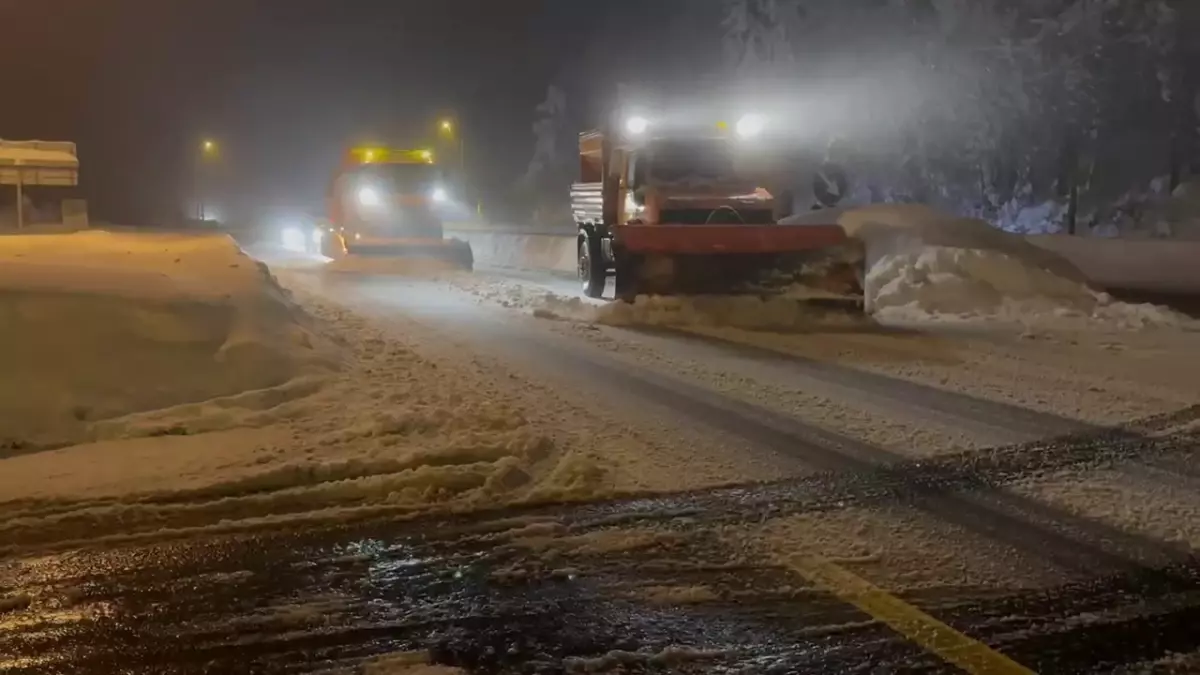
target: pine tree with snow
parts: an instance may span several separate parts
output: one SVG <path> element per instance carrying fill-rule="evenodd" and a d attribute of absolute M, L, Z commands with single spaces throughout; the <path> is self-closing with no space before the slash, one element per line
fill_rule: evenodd
<path fill-rule="evenodd" d="M 566 125 L 566 101 L 564 92 L 558 86 L 550 85 L 544 99 L 535 109 L 535 121 L 533 125 L 534 145 L 534 152 L 522 182 L 532 185 L 538 184 L 562 162 L 559 152 L 560 140 Z"/>
<path fill-rule="evenodd" d="M 794 19 L 797 6 L 795 0 L 725 0 L 724 16 L 722 24 L 725 33 L 723 44 L 726 64 L 738 74 L 753 75 L 768 71 L 775 71 L 793 62 L 793 54 L 789 36 L 789 25 Z"/>

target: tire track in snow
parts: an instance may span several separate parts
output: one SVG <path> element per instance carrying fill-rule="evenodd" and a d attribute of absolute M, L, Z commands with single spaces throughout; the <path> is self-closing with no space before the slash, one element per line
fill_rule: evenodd
<path fill-rule="evenodd" d="M 923 384 L 787 353 L 766 347 L 670 328 L 624 327 L 628 332 L 666 338 L 728 357 L 732 357 L 778 369 L 796 382 L 798 389 L 815 388 L 848 401 L 871 404 L 898 412 L 913 419 L 924 419 L 1002 442 L 1010 442 L 1099 430 L 1097 426 L 1060 416 L 937 388 Z"/>
<path fill-rule="evenodd" d="M 1014 493 L 971 474 L 955 476 L 948 489 L 935 484 L 907 484 L 903 468 L 908 457 L 686 381 L 678 377 L 630 365 L 589 344 L 567 338 L 533 321 L 511 321 L 511 314 L 480 308 L 441 289 L 417 284 L 406 287 L 406 292 L 376 293 L 374 298 L 428 323 L 431 328 L 459 335 L 481 336 L 489 346 L 500 344 L 512 358 L 525 358 L 586 385 L 599 385 L 600 391 L 619 392 L 624 402 L 636 402 L 664 408 L 679 419 L 713 430 L 780 456 L 790 457 L 811 470 L 876 477 L 900 469 L 890 482 L 903 501 L 942 521 L 974 531 L 996 542 L 1079 574 L 1116 573 L 1168 565 L 1189 554 L 1148 536 L 1126 532 L 1107 524 L 1093 521 Z M 1031 414 L 1024 417 L 1026 424 L 1065 432 L 1056 417 Z M 929 394 L 943 410 L 951 411 L 963 401 L 952 394 L 942 397 Z M 1022 415 L 1019 409 L 1003 408 L 1007 415 Z M 456 301 L 470 309 L 463 311 L 452 306 Z"/>

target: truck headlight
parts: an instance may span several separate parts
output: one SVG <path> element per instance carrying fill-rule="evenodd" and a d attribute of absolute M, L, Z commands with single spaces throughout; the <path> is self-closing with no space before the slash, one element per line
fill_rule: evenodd
<path fill-rule="evenodd" d="M 359 189 L 357 196 L 360 205 L 366 207 L 374 208 L 382 206 L 383 202 L 382 198 L 378 190 L 372 187 L 368 186 Z"/>
<path fill-rule="evenodd" d="M 285 250 L 297 252 L 303 252 L 306 248 L 306 236 L 302 229 L 298 227 L 291 226 L 283 229 L 281 233 L 282 245 Z"/>
<path fill-rule="evenodd" d="M 752 138 L 761 134 L 765 128 L 767 121 L 764 115 L 753 113 L 742 115 L 738 121 L 736 127 L 736 131 L 739 137 L 744 138 Z"/>
<path fill-rule="evenodd" d="M 633 135 L 639 135 L 645 133 L 650 122 L 644 117 L 638 116 L 632 116 L 627 119 L 625 125 L 626 131 Z"/>
<path fill-rule="evenodd" d="M 440 186 L 435 186 L 430 193 L 430 198 L 435 202 L 441 203 L 447 201 L 448 197 L 448 194 L 444 187 Z"/>

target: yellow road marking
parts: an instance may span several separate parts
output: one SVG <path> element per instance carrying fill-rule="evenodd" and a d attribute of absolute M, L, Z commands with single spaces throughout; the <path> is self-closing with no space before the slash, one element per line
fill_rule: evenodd
<path fill-rule="evenodd" d="M 1034 672 L 981 642 L 964 634 L 849 571 L 824 559 L 810 556 L 796 556 L 785 559 L 788 567 L 816 585 L 855 606 L 940 658 L 972 674 L 1003 675 L 1032 675 Z"/>

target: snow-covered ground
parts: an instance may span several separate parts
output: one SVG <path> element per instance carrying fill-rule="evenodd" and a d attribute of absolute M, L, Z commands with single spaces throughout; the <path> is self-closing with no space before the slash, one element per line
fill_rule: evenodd
<path fill-rule="evenodd" d="M 875 445 L 903 457 L 921 458 L 1034 438 L 1037 433 L 930 409 L 918 394 L 852 377 L 857 371 L 1094 423 L 1114 424 L 1191 405 L 1200 399 L 1200 366 L 1192 363 L 1197 335 L 1171 326 L 1132 332 L 1111 327 L 1073 333 L 891 331 L 843 310 L 820 309 L 795 298 L 645 299 L 632 306 L 573 298 L 574 281 L 552 276 L 463 273 L 376 261 L 273 260 L 274 277 L 222 239 L 89 233 L 25 243 L 10 255 L 29 267 L 3 278 L 26 293 L 69 290 L 93 303 L 140 308 L 164 298 L 210 322 L 222 307 L 232 316 L 208 342 L 190 341 L 190 331 L 216 327 L 180 322 L 167 345 L 152 331 L 144 349 L 193 350 L 198 362 L 132 362 L 123 378 L 100 371 L 60 372 L 50 358 L 39 363 L 40 376 L 72 394 L 82 374 L 129 388 L 147 402 L 77 421 L 65 447 L 15 446 L 0 453 L 0 539 L 14 546 L 81 539 L 147 537 L 293 521 L 325 521 L 608 497 L 648 491 L 672 491 L 801 475 L 813 468 L 703 426 L 711 406 L 748 406 Z M 227 385 L 219 358 L 242 308 L 254 308 L 247 332 L 290 358 L 289 369 L 255 381 L 253 366 L 238 362 L 244 378 L 225 388 L 211 388 L 209 377 Z M 42 315 L 91 351 L 90 364 L 108 344 L 89 339 L 93 316 L 81 310 Z M 148 330 L 136 311 L 120 315 L 121 331 Z M 664 326 L 716 342 L 693 342 L 652 330 Z M 776 358 L 724 348 L 725 343 L 764 350 Z M 129 351 L 112 349 L 106 361 L 134 358 Z M 43 403 L 39 415 L 63 414 L 57 404 Z"/>
<path fill-rule="evenodd" d="M 490 271 L 469 274 L 427 265 L 374 259 L 338 261 L 268 255 L 271 272 L 246 258 L 226 238 L 92 233 L 18 242 L 0 279 L 23 294 L 63 294 L 77 299 L 74 312 L 18 313 L 24 332 L 53 325 L 90 356 L 38 362 L 39 374 L 68 394 L 86 390 L 73 377 L 126 388 L 138 404 L 76 420 L 57 447 L 29 442 L 0 447 L 0 555 L 257 529 L 464 514 L 501 519 L 502 528 L 463 536 L 484 541 L 500 532 L 521 558 L 566 569 L 639 551 L 671 575 L 693 529 L 715 528 L 737 569 L 765 566 L 795 569 L 797 559 L 819 559 L 899 594 L 1047 589 L 1080 574 L 931 509 L 889 499 L 888 476 L 857 468 L 896 463 L 907 470 L 945 462 L 1003 455 L 1016 444 L 1188 409 L 1200 402 L 1200 334 L 1168 322 L 1133 327 L 1089 311 L 1074 324 L 1029 325 L 935 320 L 901 331 L 851 311 L 806 302 L 804 287 L 775 298 L 645 298 L 631 305 L 577 298 L 575 281 L 560 276 Z M 1113 529 L 1193 550 L 1200 544 L 1194 476 L 1170 468 L 1188 455 L 1177 449 L 1159 465 L 1136 457 L 1104 464 L 1024 473 L 1008 482 L 1013 493 Z M 1025 289 L 1036 303 L 1072 299 L 1078 282 L 1008 250 L 1012 262 L 956 260 L 965 274 L 998 286 L 1007 275 L 1034 274 Z M 730 601 L 707 587 L 665 577 L 623 590 L 666 611 Z M 97 339 L 88 304 L 129 309 L 111 316 L 144 349 L 196 359 L 164 365 Z M 238 361 L 244 381 L 221 374 L 227 335 L 248 335 L 289 367 L 266 376 L 250 362 Z M 247 613 L 246 626 L 303 624 L 336 606 L 286 599 Z M 428 654 L 405 653 L 376 658 L 353 672 L 455 673 L 428 663 Z M 34 591 L 0 598 L 15 613 L 40 611 L 35 565 L 0 568 Z M 609 526 L 583 531 L 558 509 L 564 502 L 582 502 Z M 850 501 L 822 504 L 810 485 L 848 480 Z M 1186 414 L 1154 433 L 1170 438 L 1197 423 Z M 106 359 L 127 378 L 80 366 Z M 62 413 L 56 398 L 34 411 L 48 420 Z M 865 459 L 827 465 L 823 451 Z M 172 323 L 139 319 L 167 306 Z M 817 508 L 788 509 L 816 497 Z M 206 343 L 188 338 L 205 329 Z M 900 264 L 884 255 L 876 265 Z"/>
<path fill-rule="evenodd" d="M 128 432 L 136 425 L 120 420 L 127 415 L 281 386 L 298 378 L 317 377 L 336 368 L 338 358 L 263 265 L 246 256 L 226 237 L 159 234 L 134 234 L 95 231 L 70 234 L 0 236 L 0 316 L 4 317 L 0 340 L 0 446 L 21 449 Z"/>

